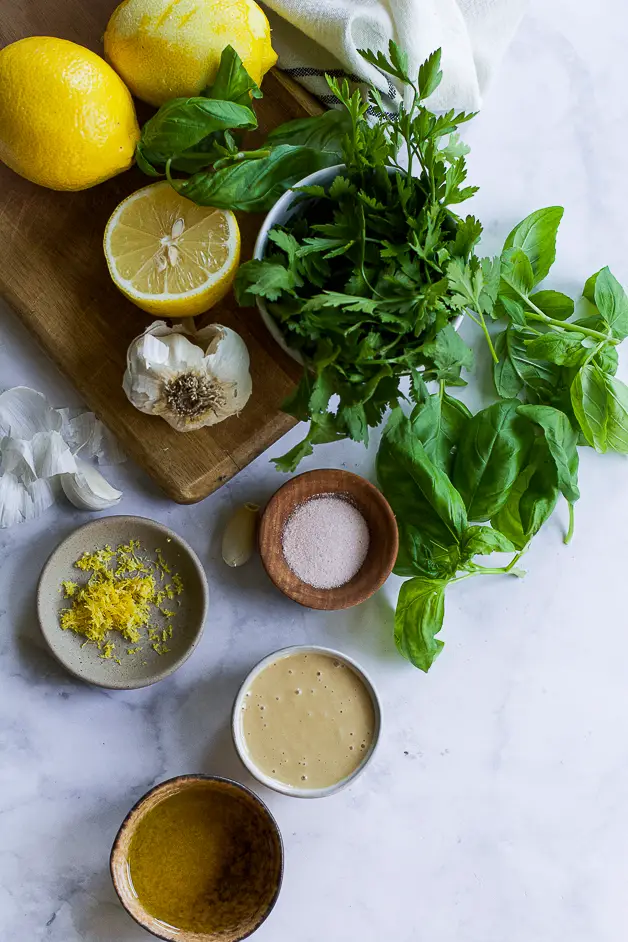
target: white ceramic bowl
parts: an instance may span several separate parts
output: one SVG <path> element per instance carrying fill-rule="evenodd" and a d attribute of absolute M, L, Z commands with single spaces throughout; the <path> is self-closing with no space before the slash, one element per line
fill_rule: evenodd
<path fill-rule="evenodd" d="M 298 188 L 306 186 L 317 185 L 325 187 L 330 185 L 338 174 L 344 169 L 344 164 L 339 164 L 315 172 L 301 180 L 295 187 L 285 192 L 276 202 L 266 216 L 261 226 L 254 247 L 253 258 L 260 260 L 265 256 L 269 240 L 268 235 L 273 226 L 284 226 L 294 214 L 301 210 L 304 201 L 299 200 Z M 257 297 L 257 306 L 264 324 L 272 336 L 282 349 L 296 362 L 303 364 L 303 359 L 300 353 L 288 345 L 283 333 L 269 312 L 264 299 Z M 464 319 L 460 314 L 452 323 L 455 330 L 458 331 Z"/>
<path fill-rule="evenodd" d="M 254 248 L 253 257 L 259 260 L 264 258 L 268 243 L 268 233 L 275 226 L 285 225 L 293 215 L 299 211 L 303 204 L 298 198 L 297 188 L 305 186 L 314 185 L 326 186 L 330 185 L 343 168 L 344 164 L 338 164 L 315 172 L 304 178 L 293 188 L 285 192 L 277 201 L 266 216 L 260 228 Z M 257 297 L 257 303 L 260 314 L 265 325 L 277 343 L 293 359 L 302 365 L 303 361 L 300 353 L 289 346 L 277 324 L 268 311 L 264 299 Z"/>
<path fill-rule="evenodd" d="M 235 700 L 232 715 L 232 731 L 234 743 L 241 760 L 250 773 L 262 784 L 282 794 L 299 798 L 319 798 L 334 794 L 349 785 L 357 776 L 361 774 L 374 755 L 379 739 L 382 720 L 382 710 L 380 700 L 372 682 L 363 669 L 350 657 L 334 649 L 316 645 L 298 645 L 284 648 L 270 654 L 259 662 L 248 675 L 240 688 Z M 375 726 L 371 743 L 358 767 L 349 775 L 335 783 L 326 787 L 309 789 L 288 785 L 269 776 L 259 769 L 252 759 L 247 749 L 242 726 L 243 707 L 244 699 L 249 688 L 258 675 L 272 663 L 282 658 L 299 653 L 312 653 L 330 656 L 349 666 L 358 676 L 366 687 L 372 701 L 375 719 Z"/>

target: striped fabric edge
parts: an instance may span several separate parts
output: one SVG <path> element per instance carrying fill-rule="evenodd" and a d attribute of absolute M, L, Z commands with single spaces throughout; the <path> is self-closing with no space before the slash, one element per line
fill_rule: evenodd
<path fill-rule="evenodd" d="M 326 83 L 325 76 L 329 76 L 338 79 L 345 79 L 352 85 L 363 86 L 367 84 L 364 79 L 352 73 L 348 73 L 341 69 L 322 69 L 306 66 L 282 68 L 285 73 L 296 80 L 307 79 L 320 79 Z M 399 93 L 388 77 L 384 76 L 389 90 L 382 97 L 388 100 L 392 109 L 396 108 L 400 100 Z M 327 94 L 311 89 L 318 99 L 324 104 L 331 106 L 338 106 L 337 100 L 333 94 Z M 368 117 L 376 118 L 379 114 L 376 108 L 370 105 L 367 112 Z M 386 118 L 394 118 L 396 110 L 385 111 Z"/>

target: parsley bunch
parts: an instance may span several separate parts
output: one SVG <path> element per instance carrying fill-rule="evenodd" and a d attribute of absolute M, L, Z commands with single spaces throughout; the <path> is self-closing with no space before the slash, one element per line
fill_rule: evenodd
<path fill-rule="evenodd" d="M 447 271 L 466 272 L 472 256 L 482 277 L 476 280 L 475 316 L 483 324 L 483 311 L 493 307 L 499 282 L 499 270 L 491 261 L 477 262 L 472 252 L 483 228 L 471 215 L 463 220 L 451 209 L 475 194 L 476 187 L 466 186 L 465 145 L 458 140 L 457 127 L 474 115 L 452 111 L 436 116 L 424 104 L 441 82 L 440 49 L 425 60 L 415 81 L 409 76 L 407 57 L 391 42 L 388 56 L 363 51 L 364 59 L 403 82 L 410 91 L 398 114 L 388 114 L 376 89 L 371 87 L 367 96 L 328 76 L 328 84 L 344 110 L 346 133 L 340 143 L 344 167 L 329 188 L 302 187 L 302 207 L 285 227 L 276 227 L 268 234 L 274 248 L 264 258 L 241 265 L 236 281 L 236 297 L 245 306 L 262 297 L 290 346 L 302 353 L 306 368 L 297 390 L 283 406 L 288 413 L 311 424 L 305 439 L 275 463 L 280 470 L 293 471 L 315 444 L 349 438 L 367 444 L 370 429 L 380 424 L 386 409 L 402 397 L 400 382 L 408 376 L 413 384 L 435 379 L 448 385 L 464 385 L 460 369 L 472 366 L 472 355 L 451 324 L 469 302 Z M 286 124 L 279 130 L 297 145 L 309 124 L 307 120 Z M 377 120 L 372 124 L 366 119 L 371 113 Z"/>

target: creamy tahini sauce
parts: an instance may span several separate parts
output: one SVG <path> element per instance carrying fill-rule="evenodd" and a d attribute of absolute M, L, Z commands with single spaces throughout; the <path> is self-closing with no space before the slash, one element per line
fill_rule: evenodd
<path fill-rule="evenodd" d="M 326 787 L 335 784 L 353 772 L 363 760 L 373 740 L 375 725 L 375 715 L 371 697 L 364 683 L 351 667 L 329 655 L 314 653 L 296 653 L 279 658 L 261 671 L 246 692 L 242 709 L 242 728 L 248 752 L 255 765 L 265 774 L 285 784 L 305 789 Z"/>

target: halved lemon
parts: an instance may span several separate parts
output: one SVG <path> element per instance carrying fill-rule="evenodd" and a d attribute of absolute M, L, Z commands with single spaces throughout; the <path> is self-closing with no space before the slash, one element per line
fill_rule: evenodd
<path fill-rule="evenodd" d="M 108 221 L 104 236 L 104 251 L 112 279 L 120 290 L 139 307 L 153 315 L 177 318 L 197 315 L 207 310 L 224 297 L 233 282 L 240 258 L 240 232 L 233 212 L 198 205 L 179 195 L 165 180 L 141 189 L 120 203 Z"/>

